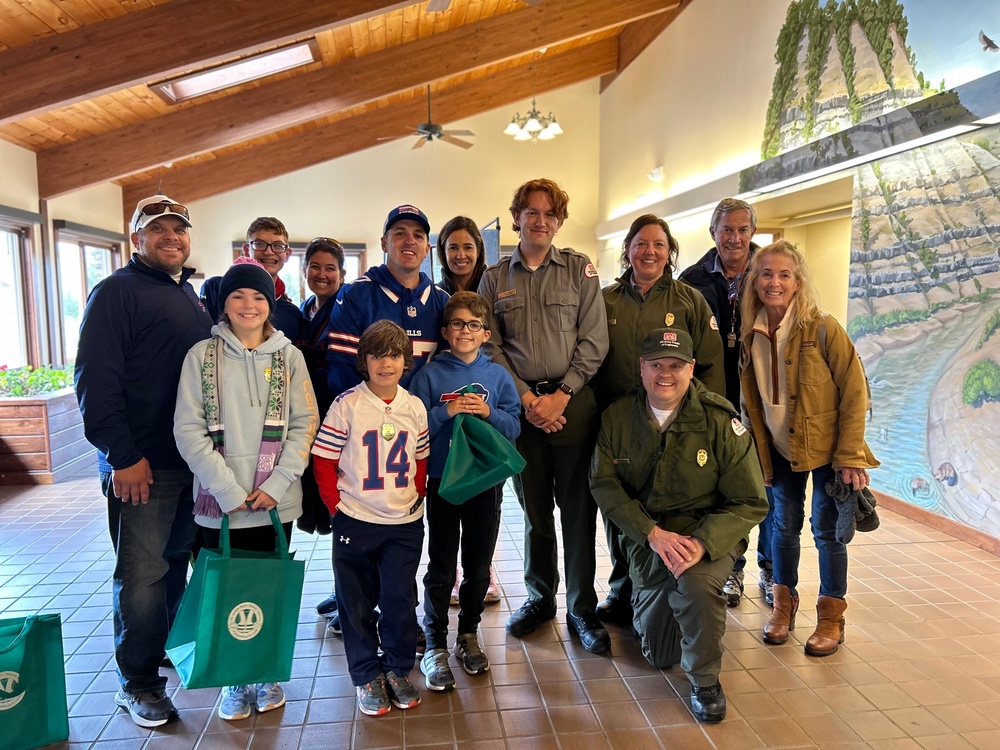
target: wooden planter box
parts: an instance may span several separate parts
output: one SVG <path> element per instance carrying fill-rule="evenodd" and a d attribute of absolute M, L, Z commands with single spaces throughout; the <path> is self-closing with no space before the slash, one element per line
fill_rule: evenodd
<path fill-rule="evenodd" d="M 82 419 L 73 388 L 67 388 L 46 395 L 30 397 L 0 397 L 0 485 L 51 484 L 73 476 L 89 463 L 95 462 L 94 448 L 85 440 Z"/>

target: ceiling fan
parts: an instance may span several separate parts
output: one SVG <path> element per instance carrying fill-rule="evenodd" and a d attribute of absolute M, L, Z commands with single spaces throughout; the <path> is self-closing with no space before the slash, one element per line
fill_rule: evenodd
<path fill-rule="evenodd" d="M 466 149 L 471 148 L 474 144 L 460 139 L 454 136 L 474 136 L 474 132 L 467 130 L 445 130 L 440 125 L 433 123 L 431 116 L 431 97 L 430 86 L 427 85 L 427 122 L 417 125 L 412 134 L 416 135 L 418 139 L 412 148 L 416 149 L 436 139 Z"/>
<path fill-rule="evenodd" d="M 439 13 L 448 10 L 452 0 L 430 0 L 426 8 L 425 12 L 430 13 Z M 540 4 L 543 0 L 521 0 L 525 5 L 536 6 Z"/>

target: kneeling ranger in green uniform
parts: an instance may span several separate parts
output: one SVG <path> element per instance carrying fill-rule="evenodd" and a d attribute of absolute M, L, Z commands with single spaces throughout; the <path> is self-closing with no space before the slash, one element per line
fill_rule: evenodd
<path fill-rule="evenodd" d="M 639 362 L 642 389 L 615 402 L 605 411 L 591 468 L 591 488 L 600 508 L 621 530 L 633 588 L 634 627 L 640 635 L 644 657 L 656 668 L 667 668 L 679 663 L 692 683 L 691 699 L 694 716 L 702 722 L 720 722 L 726 715 L 726 700 L 719 679 L 727 601 L 722 589 L 736 557 L 747 548 L 749 531 L 765 517 L 768 505 L 753 441 L 727 400 L 709 391 L 695 378 L 692 339 L 685 330 L 661 329 L 650 332 L 641 345 Z"/>

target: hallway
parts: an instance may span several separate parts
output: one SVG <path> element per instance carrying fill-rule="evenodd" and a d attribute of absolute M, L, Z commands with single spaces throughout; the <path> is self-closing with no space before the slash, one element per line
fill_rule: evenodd
<path fill-rule="evenodd" d="M 556 620 L 522 641 L 505 636 L 504 621 L 525 597 L 521 571 L 521 515 L 508 486 L 496 559 L 504 598 L 485 612 L 481 639 L 493 666 L 487 677 L 470 678 L 456 667 L 457 691 L 427 693 L 418 669 L 411 674 L 424 702 L 418 708 L 373 719 L 358 713 L 341 640 L 327 633 L 313 606 L 330 592 L 330 538 L 295 533 L 292 546 L 307 563 L 293 679 L 285 685 L 288 701 L 282 709 L 231 724 L 216 717 L 219 690 L 181 690 L 171 669 L 169 688 L 182 719 L 155 732 L 138 728 L 112 701 L 117 684 L 112 653 L 110 578 L 113 558 L 97 479 L 91 476 L 48 487 L 0 487 L 0 619 L 47 610 L 62 612 L 72 748 L 206 750 L 245 748 L 429 748 L 536 749 L 643 748 L 745 750 L 752 748 L 876 748 L 880 750 L 992 750 L 1000 745 L 1000 558 L 885 510 L 879 531 L 854 538 L 851 555 L 847 640 L 836 655 L 822 660 L 804 656 L 801 645 L 813 627 L 816 583 L 815 549 L 805 542 L 801 590 L 804 605 L 789 645 L 764 647 L 759 636 L 767 611 L 751 572 L 742 604 L 729 612 L 722 682 L 729 700 L 728 718 L 718 726 L 699 726 L 687 709 L 688 683 L 680 670 L 655 671 L 646 664 L 632 635 L 612 626 L 613 658 L 591 656 L 569 637 L 562 608 Z M 599 585 L 607 578 L 606 554 L 599 539 Z"/>

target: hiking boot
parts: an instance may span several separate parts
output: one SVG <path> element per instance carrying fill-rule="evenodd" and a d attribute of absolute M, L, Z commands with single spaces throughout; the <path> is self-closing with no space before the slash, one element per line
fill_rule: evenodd
<path fill-rule="evenodd" d="M 744 571 L 734 569 L 730 573 L 723 587 L 723 592 L 727 599 L 727 607 L 738 607 L 744 592 Z"/>
<path fill-rule="evenodd" d="M 610 637 L 608 633 L 594 614 L 589 614 L 581 616 L 567 613 L 567 624 L 571 632 L 575 632 L 579 637 L 582 645 L 589 652 L 595 654 L 604 654 L 610 650 Z"/>
<path fill-rule="evenodd" d="M 490 579 L 487 591 L 484 597 L 484 604 L 490 604 L 499 603 L 501 596 L 494 566 L 491 564 L 489 568 Z"/>
<path fill-rule="evenodd" d="M 434 648 L 426 652 L 420 663 L 420 670 L 424 674 L 426 689 L 433 691 L 443 691 L 454 688 L 456 683 L 448 662 L 449 655 L 447 649 Z"/>
<path fill-rule="evenodd" d="M 717 681 L 714 686 L 702 687 L 692 686 L 691 694 L 692 712 L 698 721 L 708 723 L 714 723 L 722 721 L 726 717 L 727 703 L 721 684 Z"/>
<path fill-rule="evenodd" d="M 774 607 L 774 599 L 773 588 L 774 582 L 772 569 L 760 568 L 758 586 L 763 593 L 765 604 L 770 607 Z"/>
<path fill-rule="evenodd" d="M 528 599 L 520 608 L 509 617 L 506 624 L 506 632 L 515 637 L 524 637 L 535 631 L 541 624 L 555 617 L 557 609 L 554 602 L 544 603 L 540 600 Z"/>
<path fill-rule="evenodd" d="M 249 686 L 239 685 L 237 686 L 227 686 L 222 689 L 222 696 L 218 714 L 220 718 L 229 721 L 247 719 L 251 714 L 250 691 Z"/>
<path fill-rule="evenodd" d="M 476 633 L 469 633 L 458 636 L 454 653 L 461 662 L 465 672 L 470 675 L 476 675 L 483 674 L 489 671 L 490 665 L 488 658 L 482 650 Z"/>
<path fill-rule="evenodd" d="M 127 710 L 131 718 L 136 725 L 146 728 L 155 728 L 175 719 L 179 716 L 171 701 L 163 690 L 156 690 L 142 691 L 134 694 L 127 692 L 124 688 L 120 688 L 114 698 L 116 705 Z"/>
<path fill-rule="evenodd" d="M 260 683 L 251 687 L 255 695 L 257 711 L 262 713 L 279 708 L 285 704 L 285 695 L 281 686 L 277 683 Z"/>
<path fill-rule="evenodd" d="M 356 688 L 359 710 L 366 715 L 375 716 L 386 714 L 391 710 L 391 703 L 386 690 L 386 680 L 384 675 L 380 674 L 372 681 Z"/>
<path fill-rule="evenodd" d="M 386 674 L 386 682 L 387 688 L 392 704 L 401 709 L 408 709 L 419 705 L 421 701 L 417 690 L 410 681 L 406 675 L 399 675 L 389 670 Z"/>

